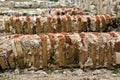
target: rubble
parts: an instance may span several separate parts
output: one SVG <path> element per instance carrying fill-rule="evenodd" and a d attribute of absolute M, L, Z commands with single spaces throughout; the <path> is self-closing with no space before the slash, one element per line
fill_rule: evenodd
<path fill-rule="evenodd" d="M 24 9 L 30 9 L 31 8 L 35 9 L 31 11 L 35 11 L 38 8 L 42 9 L 42 8 L 61 8 L 61 7 L 64 7 L 65 8 L 65 7 L 68 7 L 69 8 L 69 7 L 72 7 L 73 8 L 73 7 L 81 8 L 83 10 L 87 11 L 88 12 L 92 13 L 92 14 L 108 14 L 109 13 L 109 14 L 116 14 L 116 13 L 119 13 L 119 0 L 114 0 L 112 1 L 112 0 L 104 0 L 103 2 L 102 0 L 99 1 L 99 0 L 94 1 L 94 0 L 85 0 L 85 1 L 84 0 L 73 0 L 71 1 L 71 0 L 59 0 L 60 1 L 54 2 L 54 1 L 49 1 L 49 0 L 46 1 L 46 0 L 39 0 L 39 1 L 38 0 L 31 0 L 29 1 L 27 0 L 25 1 L 23 0 L 22 1 L 20 0 L 20 1 L 15 1 L 14 2 L 10 0 L 10 1 L 1 1 L 2 4 L 0 6 L 3 7 L 3 10 L 1 10 L 3 14 L 6 7 L 11 8 L 8 10 L 6 9 L 6 11 L 9 11 L 12 10 L 13 12 L 11 12 L 15 14 L 16 11 L 17 13 L 24 13 L 24 11 L 23 11 Z M 21 12 L 18 10 L 23 9 L 23 10 L 22 10 L 23 12 Z M 38 14 L 38 12 L 36 12 L 32 14 Z M 26 12 L 28 15 L 30 12 Z M 99 5 L 98 3 L 100 3 Z M 8 6 L 9 6 L 9 7 Z M 32 12 L 31 13 L 32 13 Z"/>

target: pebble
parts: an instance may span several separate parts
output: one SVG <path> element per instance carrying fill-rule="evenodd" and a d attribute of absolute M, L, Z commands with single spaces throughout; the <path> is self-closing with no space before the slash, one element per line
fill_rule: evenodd
<path fill-rule="evenodd" d="M 83 75 L 84 73 L 82 69 L 76 69 L 73 73 L 73 74 L 77 74 L 79 76 Z"/>
<path fill-rule="evenodd" d="M 113 77 L 117 76 L 115 75 L 117 74 L 112 74 Z"/>
<path fill-rule="evenodd" d="M 20 72 L 19 69 L 15 69 L 14 73 L 17 74 L 21 73 Z"/>
<path fill-rule="evenodd" d="M 96 70 L 91 74 L 96 75 L 103 73 L 100 71 L 102 70 Z"/>

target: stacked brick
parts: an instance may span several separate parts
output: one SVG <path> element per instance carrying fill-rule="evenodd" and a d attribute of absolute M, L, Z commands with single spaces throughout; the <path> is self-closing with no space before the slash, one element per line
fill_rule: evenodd
<path fill-rule="evenodd" d="M 47 67 L 52 67 L 56 68 L 63 67 L 82 67 L 80 68 L 89 67 L 87 66 L 95 68 L 98 67 L 109 67 L 114 66 L 118 64 L 120 64 L 119 60 L 120 50 L 120 37 L 119 35 L 120 33 L 114 32 L 105 33 L 89 32 L 85 32 L 87 33 L 81 32 L 83 33 L 72 33 L 74 34 L 68 33 L 52 33 L 36 35 L 19 35 L 21 34 L 9 35 L 0 37 L 1 41 L 0 46 L 1 55 L 0 53 L 0 65 L 1 65 L 3 69 L 10 68 L 18 68 L 16 67 L 25 68 L 31 68 L 31 67 L 38 70 L 39 69 Z M 90 65 L 88 64 L 91 63 Z"/>
<path fill-rule="evenodd" d="M 23 17 L 12 17 L 5 19 L 5 32 L 9 33 L 26 34 L 38 34 L 43 33 L 60 32 L 103 32 L 112 31 L 114 29 L 118 28 L 118 26 L 113 27 L 115 26 L 113 25 L 117 25 L 116 20 L 115 18 L 111 18 L 111 16 L 109 15 L 98 15 L 94 16 L 90 15 L 71 15 L 73 16 L 67 15 L 57 15 L 55 16 L 44 17 L 42 16 L 37 16 L 29 17 L 31 16 Z"/>

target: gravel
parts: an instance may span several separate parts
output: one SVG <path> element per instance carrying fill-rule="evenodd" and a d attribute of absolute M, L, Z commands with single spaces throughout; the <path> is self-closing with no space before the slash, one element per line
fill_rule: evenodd
<path fill-rule="evenodd" d="M 27 71 L 29 70 L 25 69 L 20 71 L 16 70 L 11 72 L 9 71 L 5 72 L 0 74 L 0 80 L 120 80 L 120 70 L 116 69 L 118 70 L 109 70 L 105 69 L 91 70 L 87 70 L 87 72 L 82 71 L 84 70 L 78 69 L 68 69 L 52 70 L 50 72 L 50 68 L 49 70 L 43 70 L 35 71 L 31 70 L 33 71 Z M 116 71 L 116 73 L 112 73 L 114 72 Z"/>

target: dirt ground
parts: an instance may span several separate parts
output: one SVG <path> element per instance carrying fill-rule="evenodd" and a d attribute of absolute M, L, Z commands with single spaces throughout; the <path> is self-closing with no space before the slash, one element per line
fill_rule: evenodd
<path fill-rule="evenodd" d="M 0 80 L 120 80 L 120 69 L 109 70 L 105 69 L 94 70 L 90 70 L 84 71 L 80 69 L 75 69 L 71 68 L 73 69 L 67 69 L 53 70 L 49 69 L 45 70 L 33 71 L 34 70 L 30 71 L 29 71 L 26 69 L 19 71 L 17 70 L 13 71 L 9 71 L 2 73 L 0 73 Z"/>

